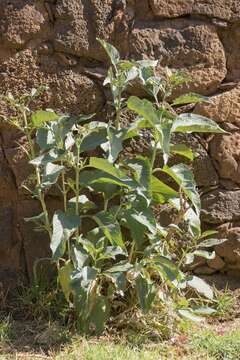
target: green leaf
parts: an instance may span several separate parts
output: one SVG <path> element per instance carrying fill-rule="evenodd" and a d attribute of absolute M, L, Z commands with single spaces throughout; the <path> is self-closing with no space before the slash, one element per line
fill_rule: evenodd
<path fill-rule="evenodd" d="M 223 243 L 227 241 L 227 239 L 219 239 L 215 238 L 217 239 L 209 239 L 202 241 L 199 243 L 198 242 L 198 247 L 204 247 L 202 248 L 206 247 L 209 248 L 207 247 L 212 247 Z"/>
<path fill-rule="evenodd" d="M 203 307 L 195 307 L 193 308 L 194 314 L 201 314 L 199 315 L 209 316 L 215 314 L 217 311 L 215 309 L 205 306 Z"/>
<path fill-rule="evenodd" d="M 123 249 L 125 248 L 125 245 L 123 240 L 120 226 L 118 222 L 115 218 L 111 213 L 102 211 L 92 217 L 94 220 L 98 225 L 112 245 L 118 246 Z"/>
<path fill-rule="evenodd" d="M 114 128 L 110 127 L 107 130 L 108 136 L 108 140 L 110 140 L 101 147 L 105 150 L 104 151 L 108 153 L 108 160 L 110 163 L 114 163 L 117 159 L 119 154 L 123 149 L 122 145 L 126 135 L 127 129 L 124 129 L 118 130 Z"/>
<path fill-rule="evenodd" d="M 169 284 L 171 287 L 172 285 L 177 286 L 178 282 L 182 280 L 182 274 L 178 268 L 171 260 L 164 256 L 156 255 L 150 261 L 149 259 L 149 264 L 151 264 L 164 278 Z"/>
<path fill-rule="evenodd" d="M 36 137 L 36 141 L 39 146 L 41 150 L 49 150 L 54 143 L 55 143 L 55 139 L 54 135 L 52 131 L 46 128 L 40 128 L 37 130 Z"/>
<path fill-rule="evenodd" d="M 201 206 L 200 197 L 198 192 L 196 186 L 193 174 L 189 168 L 185 165 L 183 164 L 179 164 L 170 168 L 166 166 L 163 168 L 163 172 L 164 172 L 173 178 L 193 204 L 195 208 L 197 215 L 199 215 Z"/>
<path fill-rule="evenodd" d="M 44 169 L 44 172 L 42 178 L 41 186 L 42 188 L 49 187 L 57 182 L 59 175 L 63 172 L 64 168 L 64 166 L 56 165 L 52 163 L 48 163 Z"/>
<path fill-rule="evenodd" d="M 94 305 L 91 305 L 91 310 L 89 318 L 90 328 L 95 330 L 93 331 L 95 335 L 100 335 L 104 330 L 106 321 L 109 319 L 110 313 L 110 306 L 107 297 L 101 295 L 97 295 L 97 296 L 94 300 Z"/>
<path fill-rule="evenodd" d="M 57 211 L 56 211 L 53 217 L 53 232 L 50 247 L 52 251 L 53 257 L 53 259 L 57 260 L 58 259 L 64 255 L 66 248 L 66 243 L 68 239 L 72 236 L 74 232 L 80 225 L 80 216 L 70 215 L 59 210 Z"/>
<path fill-rule="evenodd" d="M 215 252 L 216 251 L 210 252 L 203 250 L 195 250 L 194 253 L 195 256 L 203 257 L 204 258 L 210 260 L 214 259 L 216 255 Z"/>
<path fill-rule="evenodd" d="M 130 230 L 131 235 L 136 244 L 137 248 L 137 249 L 141 249 L 144 242 L 145 233 L 148 229 L 151 233 L 156 233 L 157 229 L 156 223 L 153 215 L 150 209 L 144 209 L 141 211 L 137 211 L 136 209 L 132 208 L 130 209 L 124 209 L 118 213 L 118 218 L 121 223 L 121 225 Z"/>
<path fill-rule="evenodd" d="M 158 194 L 163 196 L 163 199 L 170 200 L 168 199 L 174 198 L 178 198 L 179 196 L 178 192 L 173 189 L 169 186 L 164 183 L 156 177 L 152 175 L 151 180 L 151 188 L 153 195 Z"/>
<path fill-rule="evenodd" d="M 187 104 L 194 104 L 202 102 L 210 102 L 209 98 L 198 94 L 193 93 L 189 93 L 181 96 L 175 99 L 173 103 L 172 102 L 172 106 L 184 105 Z"/>
<path fill-rule="evenodd" d="M 166 165 L 168 161 L 170 153 L 170 142 L 172 130 L 172 122 L 165 120 L 167 121 L 162 120 L 160 124 L 160 126 L 158 126 L 158 129 L 161 135 L 160 141 L 161 147 L 162 153 L 163 151 L 163 156 L 164 164 Z"/>
<path fill-rule="evenodd" d="M 194 160 L 194 155 L 191 149 L 185 145 L 183 144 L 177 144 L 175 145 L 171 145 L 170 148 L 171 153 L 172 153 L 183 156 L 184 157 L 192 161 Z"/>
<path fill-rule="evenodd" d="M 106 273 L 107 272 L 110 273 L 127 272 L 132 269 L 133 266 L 126 260 L 124 260 L 120 262 L 111 267 L 112 268 L 107 269 Z"/>
<path fill-rule="evenodd" d="M 24 221 L 28 223 L 28 222 L 32 222 L 36 224 L 36 225 L 43 224 L 44 224 L 45 216 L 44 212 L 40 213 L 39 215 L 27 218 L 24 218 Z"/>
<path fill-rule="evenodd" d="M 156 295 L 156 290 L 154 284 L 149 280 L 145 278 L 144 278 L 141 273 L 135 280 L 137 293 L 140 305 L 143 312 L 146 313 L 151 309 L 154 300 Z"/>
<path fill-rule="evenodd" d="M 117 49 L 113 46 L 105 41 L 101 39 L 97 38 L 98 41 L 102 46 L 105 50 L 113 65 L 115 66 L 119 63 L 120 59 L 120 55 Z"/>
<path fill-rule="evenodd" d="M 67 301 L 69 301 L 69 297 L 71 293 L 72 288 L 71 287 L 71 275 L 73 271 L 73 265 L 70 263 L 72 262 L 67 262 L 65 265 L 58 270 L 58 279 L 62 288 L 64 294 Z"/>
<path fill-rule="evenodd" d="M 72 247 L 73 259 L 74 265 L 78 270 L 82 270 L 82 268 L 88 265 L 89 259 L 89 255 L 87 251 L 83 248 L 77 244 Z"/>
<path fill-rule="evenodd" d="M 200 239 L 213 235 L 217 234 L 219 232 L 215 230 L 208 230 L 206 231 L 205 231 L 201 234 Z"/>
<path fill-rule="evenodd" d="M 188 229 L 191 235 L 198 238 L 201 233 L 201 226 L 200 215 L 195 212 L 192 207 L 188 209 L 184 215 L 184 219 L 188 224 Z"/>
<path fill-rule="evenodd" d="M 130 186 L 129 182 L 121 179 L 119 181 L 119 179 L 104 172 L 100 170 L 95 170 L 87 171 L 85 170 L 81 172 L 80 178 L 80 182 L 81 186 L 94 188 L 93 189 L 97 192 L 101 192 L 105 194 L 106 199 L 110 199 L 119 193 L 119 187 L 124 187 L 129 188 Z"/>
<path fill-rule="evenodd" d="M 185 113 L 187 114 L 182 114 L 178 116 L 178 117 L 174 122 L 172 131 L 174 132 L 193 133 L 191 132 L 214 133 L 225 133 L 225 131 L 218 126 L 214 121 L 200 115 L 189 113 Z"/>
<path fill-rule="evenodd" d="M 212 288 L 202 279 L 195 276 L 190 276 L 187 281 L 187 285 L 194 289 L 195 290 L 199 293 L 203 295 L 207 298 L 213 301 L 214 295 Z"/>
<path fill-rule="evenodd" d="M 81 143 L 80 151 L 83 152 L 85 152 L 90 151 L 95 149 L 99 146 L 103 144 L 107 141 L 107 132 L 106 128 L 95 128 L 88 134 L 84 137 Z"/>
<path fill-rule="evenodd" d="M 124 174 L 111 163 L 107 160 L 102 158 L 91 157 L 89 162 L 89 166 L 103 171 L 108 174 L 118 179 L 120 178 L 124 178 Z"/>
<path fill-rule="evenodd" d="M 48 122 L 54 121 L 58 119 L 59 119 L 59 115 L 52 111 L 48 111 L 40 110 L 34 113 L 33 113 L 31 118 L 34 128 L 38 128 L 42 126 L 44 124 Z"/>
<path fill-rule="evenodd" d="M 130 169 L 134 170 L 135 179 L 146 191 L 150 191 L 151 189 L 151 166 L 150 161 L 146 158 L 139 156 L 138 156 L 133 159 L 127 160 L 125 162 Z"/>
<path fill-rule="evenodd" d="M 192 309 L 179 309 L 178 312 L 180 316 L 189 320 L 196 322 L 201 322 L 205 320 L 205 318 L 195 314 Z"/>
<path fill-rule="evenodd" d="M 95 208 L 96 208 L 96 206 L 94 202 L 90 201 L 86 195 L 80 195 L 78 198 L 79 210 L 82 211 L 86 212 Z M 76 197 L 69 199 L 68 203 L 71 208 L 75 208 L 77 200 L 77 198 Z"/>
<path fill-rule="evenodd" d="M 194 257 L 197 256 L 202 257 L 209 260 L 214 259 L 216 254 L 214 253 L 216 252 L 210 252 L 202 250 L 195 250 L 194 252 L 186 254 L 186 259 L 185 264 L 188 265 L 192 264 L 194 261 Z"/>
<path fill-rule="evenodd" d="M 151 125 L 157 124 L 159 120 L 159 117 L 157 112 L 153 104 L 149 101 L 145 99 L 141 99 L 135 96 L 131 96 L 128 100 L 127 104 L 129 109 L 137 113 L 138 115 L 143 116 L 144 119 L 150 122 Z"/>
<path fill-rule="evenodd" d="M 42 166 L 46 165 L 51 162 L 59 161 L 63 156 L 65 153 L 65 151 L 64 150 L 56 149 L 51 149 L 50 151 L 46 153 L 41 155 L 34 159 L 29 162 L 31 164 L 35 166 Z"/>

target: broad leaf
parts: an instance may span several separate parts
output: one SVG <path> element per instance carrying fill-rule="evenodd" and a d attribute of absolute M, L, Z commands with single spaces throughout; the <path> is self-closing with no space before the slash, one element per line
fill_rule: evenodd
<path fill-rule="evenodd" d="M 65 252 L 66 248 L 66 243 L 70 237 L 71 237 L 74 232 L 80 225 L 80 218 L 79 216 L 71 215 L 65 213 L 59 210 L 60 211 L 56 211 L 53 217 L 53 232 L 50 246 L 52 251 L 53 257 L 56 260 L 63 256 Z"/>
<path fill-rule="evenodd" d="M 96 335 L 100 335 L 103 331 L 104 330 L 106 321 L 109 319 L 110 311 L 110 306 L 107 297 L 98 294 L 94 300 L 94 304 L 91 304 L 91 310 L 89 318 L 89 328 L 92 329 L 94 334 Z"/>
<path fill-rule="evenodd" d="M 202 248 L 206 247 L 209 248 L 207 247 L 212 247 L 218 245 L 219 245 L 227 241 L 227 239 L 219 239 L 215 238 L 217 239 L 209 239 L 202 241 L 198 244 L 198 247 L 204 247 Z"/>
<path fill-rule="evenodd" d="M 36 137 L 36 141 L 39 146 L 41 150 L 49 150 L 54 143 L 55 143 L 55 139 L 54 135 L 52 131 L 46 128 L 40 128 L 37 130 Z"/>
<path fill-rule="evenodd" d="M 218 126 L 214 121 L 200 115 L 189 113 L 185 113 L 187 114 L 182 114 L 178 116 L 178 117 L 174 122 L 172 131 L 174 132 L 193 133 L 191 132 L 214 133 L 225 133 L 225 131 Z"/>
<path fill-rule="evenodd" d="M 82 211 L 86 212 L 95 208 L 96 208 L 96 206 L 94 202 L 90 201 L 86 195 L 80 195 L 78 198 L 78 199 L 76 197 L 72 198 L 68 201 L 68 203 L 71 208 L 75 208 L 76 206 L 76 202 L 78 201 L 78 206 L 80 211 Z"/>
<path fill-rule="evenodd" d="M 123 149 L 122 145 L 126 135 L 128 129 L 124 129 L 118 130 L 114 128 L 110 127 L 107 130 L 108 138 L 108 142 L 102 145 L 103 150 L 108 153 L 108 159 L 110 163 L 114 163 L 117 160 L 118 156 Z"/>
<path fill-rule="evenodd" d="M 144 313 L 147 313 L 151 308 L 156 295 L 156 290 L 154 285 L 150 280 L 145 278 L 140 274 L 135 280 L 137 292 L 138 297 L 141 308 Z"/>
<path fill-rule="evenodd" d="M 106 128 L 102 127 L 97 128 L 97 127 L 94 129 L 88 134 L 84 137 L 81 143 L 80 151 L 83 152 L 85 152 L 90 151 L 95 149 L 99 146 L 103 144 L 107 141 L 107 132 Z"/>
<path fill-rule="evenodd" d="M 88 265 L 89 259 L 89 255 L 87 251 L 85 249 L 78 245 L 74 245 L 72 248 L 72 255 L 75 268 L 76 268 L 79 270 L 80 270 L 84 267 Z"/>
<path fill-rule="evenodd" d="M 123 249 L 125 248 L 125 245 L 123 241 L 121 230 L 120 226 L 118 222 L 111 213 L 106 212 L 102 211 L 92 217 L 94 220 L 98 225 L 108 239 L 112 245 L 118 246 Z"/>
<path fill-rule="evenodd" d="M 195 180 L 194 179 L 193 174 L 189 168 L 185 165 L 183 164 L 179 164 L 170 168 L 166 166 L 163 168 L 163 172 L 164 172 L 174 179 L 179 186 L 190 200 L 194 206 L 196 211 L 197 215 L 199 215 L 201 206 L 200 197 L 196 188 Z"/>
<path fill-rule="evenodd" d="M 171 145 L 170 148 L 171 153 L 179 155 L 184 157 L 192 161 L 194 160 L 194 155 L 191 149 L 185 145 L 183 144 L 178 144 L 174 145 Z"/>
<path fill-rule="evenodd" d="M 115 66 L 119 63 L 120 59 L 120 55 L 117 49 L 113 46 L 105 41 L 101 39 L 97 38 L 97 39 L 102 46 L 105 50 L 113 65 Z"/>
<path fill-rule="evenodd" d="M 210 102 L 209 98 L 198 94 L 193 93 L 189 93 L 181 96 L 175 99 L 173 103 L 172 102 L 172 106 L 184 105 L 187 104 L 194 104 L 202 102 Z"/>
<path fill-rule="evenodd" d="M 196 322 L 202 322 L 206 319 L 205 318 L 194 313 L 194 311 L 190 308 L 188 309 L 179 309 L 178 312 L 180 316 L 189 320 Z"/>
<path fill-rule="evenodd" d="M 108 174 L 116 178 L 124 178 L 124 174 L 111 163 L 107 160 L 102 158 L 91 157 L 89 162 L 89 166 L 103 171 Z"/>
<path fill-rule="evenodd" d="M 137 211 L 136 209 L 132 208 L 130 209 L 124 209 L 118 214 L 118 218 L 121 223 L 121 225 L 125 227 L 130 230 L 131 235 L 136 244 L 136 245 L 139 250 L 142 246 L 144 242 L 145 232 L 148 231 L 153 234 L 154 233 L 155 234 L 157 230 L 156 222 L 155 221 L 154 217 L 150 209 L 144 209 L 141 211 Z"/>
<path fill-rule="evenodd" d="M 42 166 L 46 165 L 51 162 L 59 161 L 63 156 L 65 153 L 65 151 L 64 150 L 56 149 L 51 149 L 50 151 L 42 155 L 41 155 L 34 159 L 29 162 L 31 164 L 35 166 Z"/>
<path fill-rule="evenodd" d="M 127 104 L 129 109 L 135 112 L 153 125 L 158 123 L 159 119 L 158 113 L 157 112 L 153 105 L 150 101 L 145 99 L 141 99 L 135 96 L 131 96 L 129 99 Z"/>
<path fill-rule="evenodd" d="M 69 301 L 69 297 L 71 293 L 71 275 L 73 271 L 73 265 L 69 262 L 68 261 L 65 265 L 58 270 L 58 278 L 64 294 L 67 301 Z"/>
<path fill-rule="evenodd" d="M 164 183 L 156 177 L 152 175 L 151 180 L 151 190 L 154 196 L 155 195 L 161 195 L 162 197 L 162 201 L 160 202 L 164 202 L 165 198 L 167 200 L 174 198 L 178 198 L 179 196 L 178 192 L 173 189 L 169 186 Z"/>
<path fill-rule="evenodd" d="M 64 166 L 56 165 L 52 163 L 48 163 L 44 169 L 41 186 L 42 188 L 52 186 L 50 185 L 56 184 L 57 181 L 59 176 L 64 170 Z"/>
<path fill-rule="evenodd" d="M 32 118 L 31 118 L 34 128 L 38 128 L 42 126 L 45 123 L 53 121 L 58 119 L 59 117 L 59 115 L 58 115 L 52 111 L 48 111 L 40 110 L 32 114 Z"/>
<path fill-rule="evenodd" d="M 135 179 L 146 191 L 150 191 L 151 189 L 151 166 L 150 161 L 146 158 L 139 156 L 138 156 L 133 159 L 128 160 L 125 162 L 129 168 L 130 168 L 134 171 Z"/>
<path fill-rule="evenodd" d="M 117 186 L 129 187 L 128 182 L 113 176 L 103 171 L 99 170 L 95 170 L 87 171 L 85 170 L 81 172 L 80 178 L 80 182 L 81 186 L 89 187 L 89 186 L 94 188 L 98 192 L 105 192 L 105 190 L 108 190 L 108 186 L 112 184 L 113 185 L 114 192 L 116 192 Z"/>
<path fill-rule="evenodd" d="M 189 286 L 195 290 L 200 294 L 211 300 L 214 298 L 214 294 L 212 289 L 204 280 L 200 278 L 195 276 L 191 276 L 187 281 L 187 285 Z"/>

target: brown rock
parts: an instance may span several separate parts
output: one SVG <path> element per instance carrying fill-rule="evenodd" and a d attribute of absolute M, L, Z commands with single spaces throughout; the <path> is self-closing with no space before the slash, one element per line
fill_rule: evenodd
<path fill-rule="evenodd" d="M 239 30 L 239 26 L 238 22 L 230 26 L 229 26 L 225 29 L 220 30 L 220 34 L 221 40 L 225 49 L 226 59 L 226 63 L 228 72 L 227 72 L 225 80 L 226 82 L 231 81 L 235 82 L 240 80 L 240 66 L 239 59 L 240 43 Z M 240 1 L 239 4 L 240 6 Z"/>
<path fill-rule="evenodd" d="M 240 6 L 238 0 L 230 0 L 226 2 L 225 0 L 171 0 L 167 1 L 161 0 L 150 0 L 150 4 L 155 15 L 155 16 L 172 18 L 190 14 L 203 15 L 230 21 L 235 21 L 240 18 Z"/>
<path fill-rule="evenodd" d="M 113 19 L 115 15 L 111 0 L 95 0 L 91 1 L 87 0 L 57 0 L 55 16 L 56 18 L 54 29 L 55 33 L 54 46 L 57 51 L 69 53 L 74 55 L 97 59 L 101 60 L 106 58 L 104 51 L 98 43 L 96 37 L 102 38 L 107 40 L 110 38 L 114 28 Z"/>
<path fill-rule="evenodd" d="M 203 195 L 201 200 L 202 202 L 202 219 L 205 223 L 212 224 L 221 224 L 225 222 L 235 221 L 240 219 L 240 191 L 229 191 L 218 189 L 207 193 Z"/>
<path fill-rule="evenodd" d="M 172 142 L 175 143 L 184 144 L 191 148 L 194 153 L 197 154 L 193 162 L 193 170 L 196 183 L 200 187 L 208 187 L 217 185 L 219 181 L 217 173 L 213 165 L 213 163 L 206 149 L 197 137 L 193 135 L 185 134 L 173 134 Z M 178 159 L 178 163 L 179 161 L 184 162 L 183 158 Z"/>
<path fill-rule="evenodd" d="M 22 193 L 23 191 L 22 185 L 25 183 L 28 178 L 33 172 L 33 167 L 27 163 L 29 161 L 27 156 L 21 148 L 11 148 L 9 149 L 5 149 L 5 153 L 10 167 L 14 175 L 14 179 L 18 189 L 18 192 Z"/>
<path fill-rule="evenodd" d="M 229 239 L 223 243 L 216 246 L 215 245 L 215 249 L 216 253 L 224 259 L 225 263 L 230 264 L 238 265 L 240 270 L 240 228 L 232 228 L 227 230 L 227 232 L 223 233 L 220 232 L 220 237 L 225 237 L 225 236 Z"/>
<path fill-rule="evenodd" d="M 198 275 L 211 275 L 215 273 L 216 271 L 216 270 L 211 268 L 207 266 L 200 266 L 202 267 L 197 267 L 194 271 L 195 274 Z"/>
<path fill-rule="evenodd" d="M 104 96 L 102 91 L 99 87 L 94 81 L 87 77 L 76 72 L 71 71 L 69 72 L 64 72 L 60 74 L 53 76 L 48 82 L 50 90 L 48 104 L 51 108 L 58 109 L 64 112 L 69 112 L 70 110 L 72 114 L 89 113 L 95 113 L 101 110 L 104 104 Z"/>
<path fill-rule="evenodd" d="M 224 179 L 228 179 L 240 185 L 240 132 L 234 132 L 234 133 L 221 136 L 215 136 L 213 140 L 210 143 L 210 152 L 211 156 L 214 161 L 220 177 Z"/>
<path fill-rule="evenodd" d="M 52 55 L 45 58 L 47 65 L 43 62 L 39 63 L 37 55 L 28 49 L 17 54 L 9 61 L 0 66 L 0 70 L 5 72 L 6 76 L 0 80 L 0 85 L 4 92 L 13 91 L 14 95 L 25 93 L 30 91 L 33 87 L 38 88 L 41 84 L 49 85 L 49 90 L 46 97 L 45 95 L 34 105 L 38 108 L 52 107 L 57 111 L 77 114 L 82 113 L 94 113 L 100 110 L 104 104 L 105 100 L 103 93 L 97 84 L 91 79 L 84 75 L 80 74 L 81 68 L 74 68 L 74 71 L 60 68 L 58 63 Z"/>
<path fill-rule="evenodd" d="M 166 2 L 165 0 L 150 0 L 150 5 L 152 9 L 155 16 L 171 18 L 174 17 L 178 17 L 184 15 L 190 14 L 192 11 L 194 3 L 194 0 L 171 0 Z"/>
<path fill-rule="evenodd" d="M 209 267 L 218 271 L 223 269 L 225 267 L 225 263 L 221 257 L 217 255 L 215 255 L 215 258 L 207 261 L 207 264 Z"/>
<path fill-rule="evenodd" d="M 211 104 L 205 103 L 199 103 L 195 108 L 194 112 L 201 115 L 206 116 L 210 118 L 219 123 L 230 123 L 240 127 L 240 88 L 239 86 L 231 90 L 223 93 L 216 96 L 211 97 Z"/>
<path fill-rule="evenodd" d="M 192 20 L 178 19 L 173 22 L 169 21 L 159 22 L 149 22 L 145 24 L 137 23 L 134 28 L 130 37 L 130 50 L 131 56 L 140 59 L 147 57 L 153 59 L 159 59 L 161 66 L 167 66 L 174 70 L 180 69 L 186 72 L 192 77 L 193 81 L 182 88 L 182 91 L 195 91 L 204 94 L 210 94 L 214 92 L 225 77 L 226 73 L 225 56 L 223 47 L 219 39 L 214 26 L 208 25 L 198 21 L 193 22 Z"/>
<path fill-rule="evenodd" d="M 2 39 L 5 44 L 18 49 L 23 47 L 26 43 L 28 41 L 32 39 L 37 35 L 40 36 L 47 32 L 48 18 L 47 13 L 44 7 L 41 3 L 41 1 L 36 0 L 1 0 L 0 5 L 1 9 L 0 18 L 0 40 Z"/>
<path fill-rule="evenodd" d="M 11 272 L 16 272 L 21 270 L 22 263 L 21 250 L 22 245 L 21 240 L 17 235 L 16 221 L 14 212 L 14 208 L 12 204 L 7 205 L 7 206 L 2 203 L 0 206 L 0 230 L 1 234 L 0 239 L 0 244 L 1 248 L 0 255 L 0 271 L 7 270 Z"/>
<path fill-rule="evenodd" d="M 47 233 L 43 232 L 36 231 L 36 225 L 31 222 L 25 222 L 24 218 L 26 218 L 39 215 L 42 211 L 39 202 L 36 200 L 24 200 L 17 203 L 17 215 L 19 230 L 23 239 L 24 252 L 28 275 L 30 279 L 32 279 L 33 273 L 33 268 L 36 261 L 38 259 L 49 257 L 51 257 L 50 246 L 50 241 Z M 51 209 L 51 213 L 56 209 L 61 208 L 61 204 L 57 201 L 49 199 L 47 202 L 48 208 Z"/>

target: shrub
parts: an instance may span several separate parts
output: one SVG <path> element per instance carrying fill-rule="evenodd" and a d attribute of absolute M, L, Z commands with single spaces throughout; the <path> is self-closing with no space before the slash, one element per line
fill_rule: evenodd
<path fill-rule="evenodd" d="M 79 327 L 84 333 L 102 333 L 108 319 L 122 311 L 139 305 L 145 314 L 150 310 L 155 301 L 163 301 L 180 316 L 200 320 L 202 314 L 212 313 L 210 308 L 191 307 L 192 302 L 185 297 L 186 289 L 190 288 L 209 299 L 213 297 L 212 289 L 202 280 L 180 270 L 183 264 L 192 262 L 195 255 L 211 258 L 215 255 L 203 249 L 211 246 L 219 240 L 213 239 L 201 241 L 201 251 L 199 241 L 210 235 L 211 231 L 201 235 L 200 222 L 200 199 L 192 172 L 187 165 L 180 163 L 169 167 L 169 158 L 176 154 L 191 160 L 195 157 L 192 151 L 185 144 L 171 145 L 171 136 L 175 133 L 209 132 L 216 133 L 224 132 L 211 120 L 195 114 L 185 114 L 178 115 L 175 109 L 179 106 L 209 100 L 205 97 L 192 93 L 181 96 L 172 101 L 168 101 L 175 87 L 185 82 L 187 78 L 181 74 L 167 69 L 160 77 L 156 76 L 157 61 L 131 61 L 121 60 L 118 51 L 108 43 L 100 40 L 112 63 L 103 85 L 111 87 L 115 116 L 109 123 L 93 120 L 93 115 L 71 116 L 57 114 L 51 110 L 31 112 L 29 104 L 39 94 L 40 90 L 33 90 L 31 94 L 15 99 L 9 94 L 8 99 L 20 115 L 13 123 L 22 129 L 28 138 L 28 145 L 25 149 L 35 170 L 35 186 L 33 190 L 25 186 L 41 204 L 43 213 L 25 221 L 32 221 L 49 236 L 53 262 L 57 265 L 59 283 L 70 307 L 74 308 L 77 315 Z M 145 129 L 151 133 L 150 156 L 122 157 L 125 142 L 140 136 Z M 153 212 L 154 206 L 166 204 L 178 211 L 175 222 L 166 227 L 157 222 Z M 46 197 L 52 185 L 60 189 L 62 200 L 62 209 L 57 210 L 51 219 L 46 202 Z M 127 99 L 123 96 L 132 80 L 142 82 L 149 99 L 132 96 Z M 182 249 L 180 259 L 173 258 L 172 247 L 176 235 L 189 239 L 187 249 Z M 135 120 L 123 128 L 121 125 L 121 113 L 125 107 L 135 113 Z M 177 184 L 174 189 L 160 179 L 158 174 L 165 174 Z M 156 156 L 162 154 L 163 165 L 155 168 Z M 88 154 L 94 150 L 99 155 L 94 157 Z"/>

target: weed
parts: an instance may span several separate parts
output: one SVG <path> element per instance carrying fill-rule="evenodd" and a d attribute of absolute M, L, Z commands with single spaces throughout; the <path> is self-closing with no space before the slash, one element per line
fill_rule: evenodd
<path fill-rule="evenodd" d="M 59 312 L 58 288 L 59 284 L 69 309 L 73 309 L 79 330 L 85 334 L 102 334 L 109 319 L 119 319 L 119 315 L 138 308 L 146 315 L 155 305 L 163 304 L 167 311 L 167 326 L 170 334 L 173 330 L 176 316 L 199 321 L 202 314 L 211 313 L 212 309 L 192 306 L 192 302 L 184 296 L 189 288 L 212 301 L 213 295 L 211 287 L 201 279 L 183 272 L 181 265 L 193 263 L 195 255 L 211 259 L 215 255 L 207 249 L 224 240 L 214 239 L 203 240 L 209 233 L 201 234 L 200 219 L 200 198 L 191 169 L 182 162 L 170 167 L 168 159 L 176 154 L 193 161 L 194 153 L 184 144 L 171 144 L 172 133 L 186 133 L 199 132 L 224 133 L 222 129 L 210 119 L 194 114 L 178 114 L 175 107 L 209 100 L 205 97 L 192 93 L 181 96 L 172 101 L 168 101 L 176 86 L 186 82 L 186 75 L 166 69 L 159 78 L 156 74 L 157 61 L 131 61 L 121 60 L 117 49 L 104 41 L 99 40 L 110 58 L 111 66 L 104 84 L 111 88 L 115 115 L 109 122 L 93 121 L 93 114 L 74 117 L 58 114 L 49 110 L 32 112 L 30 104 L 40 92 L 36 90 L 17 99 L 9 94 L 7 100 L 17 111 L 19 118 L 14 120 L 14 124 L 25 133 L 28 143 L 24 149 L 34 170 L 34 187 L 25 183 L 24 188 L 41 203 L 42 213 L 25 221 L 37 223 L 37 230 L 44 231 L 49 238 L 53 261 L 57 270 L 57 280 L 49 294 L 37 284 L 22 296 L 22 302 L 31 307 L 34 303 L 34 318 L 45 312 L 50 316 Z M 141 136 L 143 130 L 150 132 L 150 156 L 134 156 L 127 159 L 121 156 L 126 142 Z M 177 211 L 175 222 L 165 227 L 156 221 L 152 208 L 166 203 Z M 131 81 L 139 78 L 152 101 L 133 96 L 126 100 L 124 93 Z M 54 185 L 61 195 L 62 205 L 52 217 L 47 205 L 47 196 Z M 190 239 L 188 248 L 181 249 L 179 260 L 174 254 L 176 234 L 182 238 Z M 125 106 L 136 115 L 134 121 L 125 127 L 121 126 L 121 115 Z M 171 178 L 175 185 L 174 189 L 164 182 L 161 176 Z M 89 155 L 94 150 L 98 157 Z M 163 162 L 156 163 L 159 155 Z"/>

